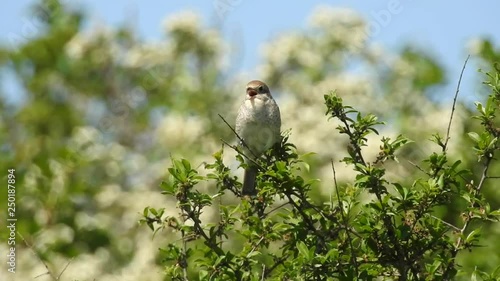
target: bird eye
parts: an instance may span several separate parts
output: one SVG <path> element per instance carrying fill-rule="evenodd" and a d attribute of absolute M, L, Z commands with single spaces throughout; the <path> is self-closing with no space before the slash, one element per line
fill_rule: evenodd
<path fill-rule="evenodd" d="M 262 85 L 258 87 L 259 92 L 263 92 L 264 91 L 264 87 Z"/>

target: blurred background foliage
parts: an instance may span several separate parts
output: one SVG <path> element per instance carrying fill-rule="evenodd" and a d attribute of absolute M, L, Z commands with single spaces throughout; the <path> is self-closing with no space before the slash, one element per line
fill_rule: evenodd
<path fill-rule="evenodd" d="M 1 171 L 15 167 L 17 178 L 17 229 L 34 251 L 30 251 L 19 236 L 17 242 L 18 270 L 15 280 L 29 280 L 46 272 L 44 262 L 55 276 L 70 262 L 63 276 L 69 280 L 163 280 L 159 248 L 167 241 L 179 239 L 168 231 L 160 232 L 153 239 L 149 229 L 137 225 L 143 207 L 165 207 L 173 215 L 177 214 L 173 202 L 161 196 L 159 185 L 164 178 L 172 156 L 181 156 L 201 165 L 221 146 L 220 138 L 234 142 L 234 136 L 217 114 L 223 115 L 231 124 L 243 96 L 245 83 L 253 78 L 230 72 L 232 62 L 226 55 L 229 43 L 224 41 L 217 29 L 202 25 L 199 16 L 192 12 L 184 12 L 169 18 L 163 23 L 164 37 L 160 42 L 144 42 L 130 27 L 112 28 L 100 25 L 83 31 L 88 15 L 62 5 L 56 0 L 43 0 L 33 7 L 33 16 L 42 23 L 37 36 L 13 46 L 3 41 L 0 46 L 0 83 L 4 83 L 7 72 L 20 82 L 24 95 L 21 104 L 7 104 L 5 93 L 1 93 L 0 106 Z M 282 34 L 266 43 L 263 49 L 263 63 L 258 67 L 259 79 L 268 82 L 281 108 L 284 131 L 291 128 L 291 140 L 301 153 L 314 152 L 306 157 L 310 168 L 303 171 L 306 177 L 321 179 L 315 186 L 317 200 L 327 200 L 333 188 L 330 159 L 340 160 L 345 154 L 347 141 L 336 134 L 332 122 L 326 122 L 323 94 L 336 89 L 346 102 L 366 113 L 372 112 L 389 125 L 380 128 L 382 135 L 393 136 L 403 133 L 415 142 L 403 150 L 401 163 L 392 170 L 390 177 L 409 181 L 423 175 L 408 160 L 418 164 L 428 153 L 440 149 L 427 140 L 435 133 L 445 135 L 450 113 L 453 93 L 443 92 L 441 86 L 459 77 L 448 77 L 438 59 L 432 56 L 430 51 L 408 45 L 397 52 L 386 50 L 368 39 L 366 20 L 354 11 L 323 7 L 312 13 L 306 29 Z M 459 102 L 451 130 L 449 157 L 462 160 L 473 171 L 480 169 L 466 134 L 476 126 L 471 118 L 473 105 Z M 488 271 L 500 264 L 499 225 L 485 227 L 481 248 L 459 255 L 459 263 L 468 271 L 478 268 Z M 473 75 L 478 67 L 489 71 L 500 58 L 500 49 L 488 40 L 478 38 L 470 51 L 472 58 L 465 75 Z M 483 190 L 493 209 L 500 207 L 499 180 L 490 180 Z M 436 210 L 438 215 L 453 223 L 462 225 L 456 210 L 465 203 L 457 198 L 456 209 Z M 353 172 L 339 164 L 337 173 L 341 182 L 347 183 L 352 180 Z M 375 159 L 381 141 L 374 137 L 365 151 Z M 226 163 L 231 163 L 235 174 L 242 175 L 232 154 L 226 154 Z M 490 170 L 500 176 L 500 167 L 497 162 Z M 6 197 L 1 195 L 0 204 L 6 207 Z M 483 102 L 488 93 L 474 97 Z M 6 273 L 6 264 L 2 263 L 1 277 Z M 1 243 L 1 252 L 6 252 L 7 243 Z M 48 274 L 37 280 L 51 280 Z M 2 211 L 0 219 L 4 221 L 6 214 Z M 478 85 L 478 93 L 485 90 Z M 8 237 L 2 232 L 2 241 Z M 212 189 L 207 183 L 203 188 Z"/>

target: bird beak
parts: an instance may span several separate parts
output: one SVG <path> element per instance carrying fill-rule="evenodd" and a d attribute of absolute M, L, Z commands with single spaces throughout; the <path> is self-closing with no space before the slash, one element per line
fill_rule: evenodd
<path fill-rule="evenodd" d="M 253 90 L 255 89 L 248 88 L 247 91 L 247 95 L 250 95 L 248 96 L 253 97 L 257 95 L 258 94 L 257 91 Z"/>

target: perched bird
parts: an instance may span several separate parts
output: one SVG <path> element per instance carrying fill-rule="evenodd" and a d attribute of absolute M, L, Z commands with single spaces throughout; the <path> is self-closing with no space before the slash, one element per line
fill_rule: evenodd
<path fill-rule="evenodd" d="M 267 150 L 280 140 L 280 134 L 281 120 L 279 107 L 273 98 L 267 85 L 263 81 L 254 80 L 247 83 L 245 99 L 239 109 L 236 121 L 236 132 L 243 141 L 243 153 L 254 160 L 260 156 Z M 245 159 L 248 167 L 245 171 L 242 192 L 243 195 L 255 195 L 255 181 L 257 172 L 257 168 L 251 160 Z"/>

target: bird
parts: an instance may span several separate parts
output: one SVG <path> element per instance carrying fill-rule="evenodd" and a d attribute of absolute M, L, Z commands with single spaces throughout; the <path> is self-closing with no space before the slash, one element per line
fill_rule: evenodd
<path fill-rule="evenodd" d="M 252 80 L 246 85 L 245 99 L 239 108 L 236 120 L 235 131 L 242 143 L 242 149 L 244 156 L 246 156 L 245 162 L 247 165 L 244 175 L 242 191 L 242 195 L 255 195 L 257 168 L 253 162 L 280 140 L 281 121 L 280 110 L 276 102 L 272 96 L 269 88 L 264 82 L 257 80 Z"/>

